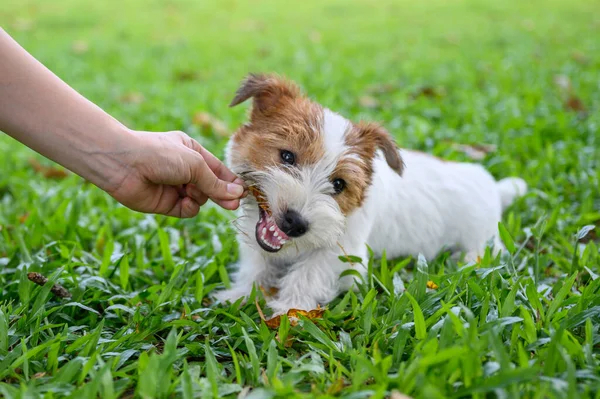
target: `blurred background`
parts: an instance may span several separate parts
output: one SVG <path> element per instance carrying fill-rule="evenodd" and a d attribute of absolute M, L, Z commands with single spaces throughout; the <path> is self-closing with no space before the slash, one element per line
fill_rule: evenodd
<path fill-rule="evenodd" d="M 221 156 L 227 136 L 244 120 L 247 105 L 227 108 L 239 83 L 248 72 L 277 72 L 296 80 L 315 100 L 351 118 L 381 121 L 396 137 L 400 145 L 425 150 L 447 158 L 482 161 L 498 176 L 525 175 L 532 187 L 564 185 L 566 192 L 579 182 L 557 175 L 578 165 L 594 169 L 598 145 L 598 123 L 600 52 L 600 8 L 598 2 L 582 0 L 508 1 L 456 0 L 401 1 L 334 0 L 285 3 L 277 0 L 242 1 L 140 0 L 116 1 L 46 0 L 3 0 L 0 5 L 0 23 L 15 39 L 65 81 L 134 130 L 185 130 Z M 45 188 L 46 162 L 31 168 L 32 154 L 6 137 L 0 135 L 0 189 L 13 179 L 12 186 L 27 190 L 33 181 Z M 588 181 L 585 196 L 593 195 L 593 181 Z M 14 216 L 4 214 L 4 223 Z"/>

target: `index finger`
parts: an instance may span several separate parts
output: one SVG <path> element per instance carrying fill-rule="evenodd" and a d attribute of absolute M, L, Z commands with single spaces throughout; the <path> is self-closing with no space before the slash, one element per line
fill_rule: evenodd
<path fill-rule="evenodd" d="M 243 184 L 243 181 L 236 175 L 221 161 L 215 156 L 196 141 L 192 139 L 191 142 L 193 150 L 199 153 L 205 160 L 208 166 L 219 179 L 230 182 L 234 182 L 239 184 Z"/>

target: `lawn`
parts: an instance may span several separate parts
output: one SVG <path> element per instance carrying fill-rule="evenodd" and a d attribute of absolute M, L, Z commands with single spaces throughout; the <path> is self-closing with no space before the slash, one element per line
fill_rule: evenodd
<path fill-rule="evenodd" d="M 358 291 L 340 295 L 320 318 L 292 325 L 284 318 L 275 330 L 262 321 L 258 307 L 268 314 L 260 291 L 246 304 L 222 305 L 211 301 L 211 292 L 229 284 L 227 276 L 237 256 L 232 214 L 207 204 L 196 219 L 181 220 L 138 214 L 119 205 L 107 195 L 0 134 L 0 395 L 8 398 L 65 397 L 99 398 L 250 397 L 444 398 L 453 397 L 600 398 L 600 191 L 600 8 L 596 1 L 485 1 L 481 0 L 381 1 L 205 1 L 177 0 L 83 1 L 3 0 L 0 5 L 0 25 L 40 60 L 72 86 L 132 128 L 151 131 L 184 130 L 220 156 L 228 134 L 244 121 L 246 107 L 227 108 L 240 80 L 249 72 L 278 72 L 296 80 L 314 99 L 354 120 L 361 118 L 383 122 L 402 145 L 451 159 L 483 163 L 497 177 L 521 175 L 532 189 L 503 215 L 503 239 L 511 253 L 505 260 L 486 256 L 474 265 L 457 262 L 443 254 L 429 264 L 421 259 L 363 259 L 371 272 Z M 39 272 L 51 280 L 43 288 L 27 280 L 29 272 Z M 73 297 L 59 298 L 50 291 L 51 283 L 61 283 Z"/>

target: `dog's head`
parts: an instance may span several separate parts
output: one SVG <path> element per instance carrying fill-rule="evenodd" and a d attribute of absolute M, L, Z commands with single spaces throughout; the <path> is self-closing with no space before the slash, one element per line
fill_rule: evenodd
<path fill-rule="evenodd" d="M 363 204 L 373 173 L 373 162 L 378 150 L 382 152 L 389 166 L 398 173 L 402 172 L 403 163 L 393 139 L 383 128 L 373 123 L 353 123 L 303 96 L 295 84 L 277 76 L 252 74 L 243 82 L 231 104 L 232 107 L 252 97 L 253 101 L 249 122 L 242 126 L 230 140 L 227 157 L 230 168 L 258 191 L 255 196 L 259 205 L 251 198 L 243 204 L 246 216 L 257 223 L 254 234 L 258 245 L 267 252 L 278 252 L 292 241 L 300 251 L 333 246 L 344 232 L 345 219 Z"/>

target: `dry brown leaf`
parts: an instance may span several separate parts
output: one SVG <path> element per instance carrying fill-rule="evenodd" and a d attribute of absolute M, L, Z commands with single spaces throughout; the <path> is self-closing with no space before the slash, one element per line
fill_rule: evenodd
<path fill-rule="evenodd" d="M 46 374 L 46 372 L 39 372 L 33 375 L 34 380 L 35 379 L 38 379 L 44 377 Z"/>
<path fill-rule="evenodd" d="M 430 280 L 429 282 L 428 280 L 426 284 L 427 288 L 432 289 L 438 289 L 439 287 L 436 283 Z"/>
<path fill-rule="evenodd" d="M 265 288 L 261 286 L 259 286 L 259 288 L 265 297 L 272 297 L 276 295 L 278 293 L 279 289 L 275 287 L 269 287 Z"/>
<path fill-rule="evenodd" d="M 585 113 L 586 112 L 586 108 L 581 99 L 573 94 L 570 94 L 566 101 L 564 105 L 567 110 L 573 111 L 581 113 Z"/>
<path fill-rule="evenodd" d="M 119 101 L 123 103 L 130 104 L 141 104 L 145 99 L 144 95 L 142 93 L 136 92 L 128 92 L 130 93 L 126 93 L 119 98 Z"/>
<path fill-rule="evenodd" d="M 437 98 L 441 97 L 445 94 L 445 90 L 441 88 L 437 88 L 430 86 L 423 86 L 414 92 L 411 96 L 414 99 L 420 97 Z"/>
<path fill-rule="evenodd" d="M 267 47 L 260 47 L 257 51 L 258 56 L 261 57 L 266 57 L 270 55 L 271 53 L 271 49 Z"/>
<path fill-rule="evenodd" d="M 41 274 L 36 272 L 31 272 L 27 274 L 28 279 L 38 285 L 43 286 L 48 282 L 47 278 Z M 54 284 L 51 289 L 51 292 L 56 296 L 62 298 L 70 298 L 71 296 L 70 292 L 60 285 Z"/>
<path fill-rule="evenodd" d="M 224 137 L 228 137 L 230 134 L 229 130 L 225 124 L 208 113 L 204 112 L 199 112 L 194 114 L 192 118 L 192 123 L 200 128 L 205 131 L 209 131 L 214 133 L 219 136 Z"/>
<path fill-rule="evenodd" d="M 294 337 L 288 334 L 288 335 L 284 344 L 284 347 L 288 348 L 292 346 L 295 339 Z M 279 342 L 281 343 L 281 340 L 278 333 L 277 332 L 275 339 Z"/>
<path fill-rule="evenodd" d="M 308 318 L 312 320 L 317 319 L 322 317 L 326 309 L 320 307 L 320 304 L 317 308 L 309 311 L 298 309 L 288 309 L 287 316 L 290 321 L 290 325 L 295 326 L 298 324 L 298 320 L 301 315 Z M 267 326 L 272 329 L 276 329 L 279 328 L 281 320 L 280 316 L 275 316 L 270 319 L 266 319 L 257 299 L 255 301 L 255 305 L 259 313 L 260 318 L 264 321 Z"/>
<path fill-rule="evenodd" d="M 57 179 L 57 180 L 66 178 L 69 175 L 67 171 L 61 168 L 54 167 L 50 166 L 45 166 L 40 163 L 36 158 L 29 159 L 29 163 L 34 170 L 38 173 L 49 179 Z"/>
<path fill-rule="evenodd" d="M 77 40 L 73 42 L 71 47 L 72 51 L 76 54 L 83 54 L 89 51 L 89 46 L 87 42 L 83 40 Z"/>
<path fill-rule="evenodd" d="M 281 321 L 280 316 L 277 316 L 270 319 L 264 321 L 267 326 L 272 329 L 278 329 L 280 325 Z"/>
<path fill-rule="evenodd" d="M 367 95 L 359 97 L 359 103 L 362 107 L 371 108 L 375 108 L 379 106 L 379 101 L 375 98 L 371 96 Z"/>
<path fill-rule="evenodd" d="M 481 160 L 485 158 L 487 154 L 497 151 L 497 146 L 490 144 L 463 144 L 453 143 L 451 147 L 454 149 L 463 153 L 470 158 L 474 160 Z"/>
<path fill-rule="evenodd" d="M 344 380 L 343 378 L 339 378 L 333 382 L 329 387 L 327 391 L 328 395 L 336 395 L 343 390 L 344 387 L 348 385 Z"/>
<path fill-rule="evenodd" d="M 26 222 L 29 216 L 29 214 L 30 213 L 26 212 L 24 214 L 19 217 L 19 222 L 22 224 Z"/>
<path fill-rule="evenodd" d="M 200 75 L 197 71 L 189 70 L 179 70 L 181 71 L 176 71 L 173 76 L 173 79 L 177 81 L 191 81 L 199 79 Z"/>

